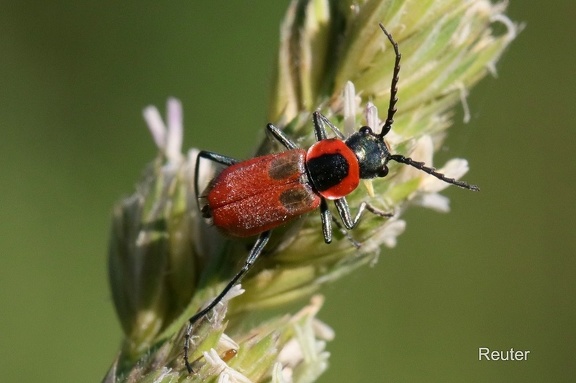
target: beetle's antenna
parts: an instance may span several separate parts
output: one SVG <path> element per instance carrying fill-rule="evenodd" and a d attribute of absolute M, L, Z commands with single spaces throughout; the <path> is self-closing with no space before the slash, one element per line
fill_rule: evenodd
<path fill-rule="evenodd" d="M 388 156 L 388 160 L 392 160 L 401 163 L 412 166 L 445 182 L 459 187 L 473 191 L 480 191 L 479 187 L 475 185 L 471 185 L 463 181 L 459 181 L 455 179 L 446 177 L 444 174 L 438 172 L 433 168 L 425 166 L 425 163 L 415 161 L 408 157 L 401 155 L 397 154 Z"/>
<path fill-rule="evenodd" d="M 397 43 L 389 32 L 385 28 L 382 23 L 378 24 L 392 45 L 395 53 L 395 61 L 390 91 L 390 97 L 387 118 L 378 137 L 383 139 L 390 130 L 394 121 L 393 117 L 397 109 L 396 108 L 399 77 L 401 56 Z M 463 181 L 459 181 L 455 179 L 446 177 L 444 174 L 438 172 L 433 168 L 426 166 L 424 162 L 417 162 L 408 157 L 396 154 L 387 156 L 387 161 L 391 160 L 411 166 L 416 168 L 445 182 L 466 189 L 473 191 L 479 191 L 479 187 L 475 185 L 471 185 Z"/>
<path fill-rule="evenodd" d="M 386 30 L 382 23 L 378 24 L 391 43 L 395 52 L 395 63 L 391 82 L 390 97 L 388 112 L 387 118 L 383 127 L 378 137 L 383 138 L 390 130 L 394 121 L 393 117 L 396 111 L 397 110 L 395 106 L 398 100 L 397 95 L 399 78 L 401 55 L 399 51 L 398 44 L 393 38 L 391 34 Z"/>

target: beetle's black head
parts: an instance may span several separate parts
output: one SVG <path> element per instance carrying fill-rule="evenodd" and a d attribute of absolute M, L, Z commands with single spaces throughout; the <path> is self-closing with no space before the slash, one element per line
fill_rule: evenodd
<path fill-rule="evenodd" d="M 374 133 L 370 127 L 363 126 L 346 140 L 346 145 L 352 149 L 358 160 L 360 168 L 360 178 L 365 179 L 370 179 L 378 177 L 385 177 L 388 173 L 388 168 L 386 164 L 388 162 L 390 155 L 388 148 L 381 135 Z"/>

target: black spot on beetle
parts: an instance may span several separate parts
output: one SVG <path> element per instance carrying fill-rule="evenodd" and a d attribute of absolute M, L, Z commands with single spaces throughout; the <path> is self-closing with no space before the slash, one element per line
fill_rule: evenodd
<path fill-rule="evenodd" d="M 348 176 L 349 170 L 349 163 L 343 155 L 339 153 L 333 153 L 329 154 L 325 154 L 308 160 L 306 164 L 310 178 L 316 190 L 321 192 L 329 189 L 339 184 Z"/>

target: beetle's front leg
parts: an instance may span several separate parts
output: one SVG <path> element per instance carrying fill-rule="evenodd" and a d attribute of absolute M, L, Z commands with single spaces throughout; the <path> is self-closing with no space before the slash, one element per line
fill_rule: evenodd
<path fill-rule="evenodd" d="M 339 215 L 345 227 L 349 230 L 353 229 L 358 223 L 365 210 L 367 210 L 376 215 L 381 217 L 388 218 L 393 217 L 393 214 L 385 212 L 379 209 L 364 201 L 360 205 L 357 214 L 353 219 L 349 206 L 345 197 L 343 197 L 334 201 Z"/>

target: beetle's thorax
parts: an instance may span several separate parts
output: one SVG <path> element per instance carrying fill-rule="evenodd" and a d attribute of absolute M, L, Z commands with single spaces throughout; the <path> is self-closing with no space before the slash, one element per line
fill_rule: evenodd
<path fill-rule="evenodd" d="M 340 139 L 333 138 L 319 141 L 308 149 L 306 160 L 306 166 L 309 179 L 316 192 L 326 199 L 338 199 L 343 197 L 355 190 L 359 183 L 359 165 L 356 157 L 353 151 Z"/>

